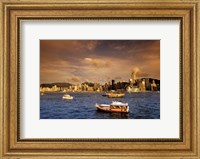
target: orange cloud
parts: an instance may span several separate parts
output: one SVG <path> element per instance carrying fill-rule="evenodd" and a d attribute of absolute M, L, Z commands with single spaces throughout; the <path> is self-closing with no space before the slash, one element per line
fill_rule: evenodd
<path fill-rule="evenodd" d="M 88 64 L 96 68 L 109 67 L 111 66 L 111 63 L 112 62 L 103 60 L 90 58 L 86 58 L 83 60 L 87 63 L 85 64 Z"/>
<path fill-rule="evenodd" d="M 40 80 L 42 83 L 47 82 L 62 82 L 68 80 L 68 82 L 84 82 L 85 78 L 92 82 L 96 82 L 100 81 L 107 82 L 113 79 L 118 79 L 114 77 L 121 77 L 120 81 L 127 81 L 130 77 L 133 70 L 137 72 L 137 77 L 145 77 L 160 78 L 160 40 L 40 40 Z"/>
<path fill-rule="evenodd" d="M 137 77 L 148 77 L 150 75 L 148 73 L 144 72 L 139 68 L 137 67 L 135 67 L 131 70 L 134 72 L 135 72 Z"/>
<path fill-rule="evenodd" d="M 75 76 L 71 78 L 71 81 L 76 82 L 80 82 L 81 81 L 79 77 L 75 77 Z"/>

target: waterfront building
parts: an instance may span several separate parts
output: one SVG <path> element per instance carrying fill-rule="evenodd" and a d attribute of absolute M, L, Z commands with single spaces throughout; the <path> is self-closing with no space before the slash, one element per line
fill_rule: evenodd
<path fill-rule="evenodd" d="M 87 91 L 91 92 L 94 91 L 93 87 L 89 86 L 87 87 Z"/>
<path fill-rule="evenodd" d="M 155 80 L 153 80 L 153 83 L 151 85 L 151 91 L 158 91 L 157 86 L 155 82 Z"/>
<path fill-rule="evenodd" d="M 116 90 L 115 84 L 115 80 L 112 80 L 112 90 Z"/>
<path fill-rule="evenodd" d="M 54 92 L 61 91 L 61 88 L 59 87 L 56 86 L 58 85 L 54 85 L 54 86 L 50 88 L 51 87 L 40 87 L 40 92 Z"/>
<path fill-rule="evenodd" d="M 73 91 L 77 91 L 78 89 L 77 85 L 73 85 L 72 88 Z"/>
<path fill-rule="evenodd" d="M 145 81 L 145 84 L 146 90 L 151 91 L 159 91 L 160 89 L 160 80 L 151 78 L 143 78 L 141 79 Z"/>
<path fill-rule="evenodd" d="M 52 91 L 60 91 L 60 87 L 56 87 L 58 86 L 56 85 L 52 87 Z"/>
<path fill-rule="evenodd" d="M 137 84 L 138 82 L 139 91 L 141 92 L 145 92 L 146 91 L 145 80 L 141 79 L 139 80 L 138 80 Z"/>
<path fill-rule="evenodd" d="M 82 83 L 81 86 L 82 91 L 87 91 L 87 89 L 88 85 L 84 83 Z"/>
<path fill-rule="evenodd" d="M 130 83 L 128 87 L 125 89 L 129 92 L 139 92 L 140 90 L 139 85 L 137 84 L 139 84 L 137 80 L 136 79 L 136 72 L 134 69 L 131 75 Z"/>
<path fill-rule="evenodd" d="M 103 91 L 108 91 L 109 90 L 109 86 L 106 82 L 105 85 L 103 87 Z"/>
<path fill-rule="evenodd" d="M 136 83 L 136 72 L 137 71 L 133 70 L 131 76 L 131 83 L 134 84 Z"/>
<path fill-rule="evenodd" d="M 130 93 L 133 92 L 139 92 L 140 91 L 138 87 L 136 86 L 128 86 L 126 90 L 128 90 L 126 91 Z"/>

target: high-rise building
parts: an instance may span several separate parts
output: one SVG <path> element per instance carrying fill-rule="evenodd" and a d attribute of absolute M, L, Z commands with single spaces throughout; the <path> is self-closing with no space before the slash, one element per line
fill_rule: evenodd
<path fill-rule="evenodd" d="M 157 86 L 155 82 L 155 80 L 153 80 L 153 83 L 151 85 L 151 91 L 158 91 Z"/>
<path fill-rule="evenodd" d="M 115 80 L 112 80 L 112 90 L 115 90 Z"/>
<path fill-rule="evenodd" d="M 131 76 L 132 82 L 131 80 L 132 84 L 134 84 L 136 83 L 136 72 L 137 71 L 133 70 Z"/>

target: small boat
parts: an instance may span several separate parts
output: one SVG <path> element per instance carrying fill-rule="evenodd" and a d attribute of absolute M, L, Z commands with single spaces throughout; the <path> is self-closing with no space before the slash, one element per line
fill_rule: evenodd
<path fill-rule="evenodd" d="M 41 92 L 40 95 L 43 96 L 44 94 L 44 92 Z"/>
<path fill-rule="evenodd" d="M 107 97 L 108 96 L 110 98 L 121 98 L 125 96 L 125 94 L 123 93 L 108 93 Z"/>
<path fill-rule="evenodd" d="M 73 99 L 73 96 L 68 95 L 70 94 L 66 94 L 61 98 L 66 99 Z"/>
<path fill-rule="evenodd" d="M 127 113 L 129 112 L 129 108 L 128 103 L 124 103 L 116 101 L 113 101 L 110 105 L 106 104 L 97 104 L 94 106 L 98 109 L 96 110 L 99 110 L 107 112 L 123 113 Z"/>

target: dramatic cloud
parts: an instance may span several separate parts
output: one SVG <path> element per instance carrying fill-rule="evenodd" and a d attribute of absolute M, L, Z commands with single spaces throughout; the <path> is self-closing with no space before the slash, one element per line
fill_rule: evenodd
<path fill-rule="evenodd" d="M 80 78 L 78 77 L 73 77 L 70 79 L 74 82 L 80 82 Z"/>
<path fill-rule="evenodd" d="M 135 72 L 136 74 L 142 71 L 137 67 L 134 67 L 132 70 L 132 72 Z"/>
<path fill-rule="evenodd" d="M 134 67 L 132 70 L 132 72 L 135 72 L 136 76 L 139 77 L 148 77 L 149 75 L 149 74 L 145 72 L 140 70 L 138 67 Z"/>
<path fill-rule="evenodd" d="M 111 66 L 111 62 L 109 61 L 102 60 L 89 58 L 85 58 L 84 61 L 85 59 L 86 64 L 88 64 L 93 67 L 98 68 L 108 67 Z"/>
<path fill-rule="evenodd" d="M 40 40 L 40 83 L 51 82 L 67 82 L 78 83 L 86 81 L 95 82 L 99 82 L 104 83 L 109 81 L 113 79 L 120 81 L 128 81 L 131 75 L 132 71 L 136 71 L 137 78 L 144 77 L 160 78 L 160 40 Z"/>
<path fill-rule="evenodd" d="M 137 77 L 149 77 L 149 74 L 145 72 L 138 72 L 137 75 Z"/>

